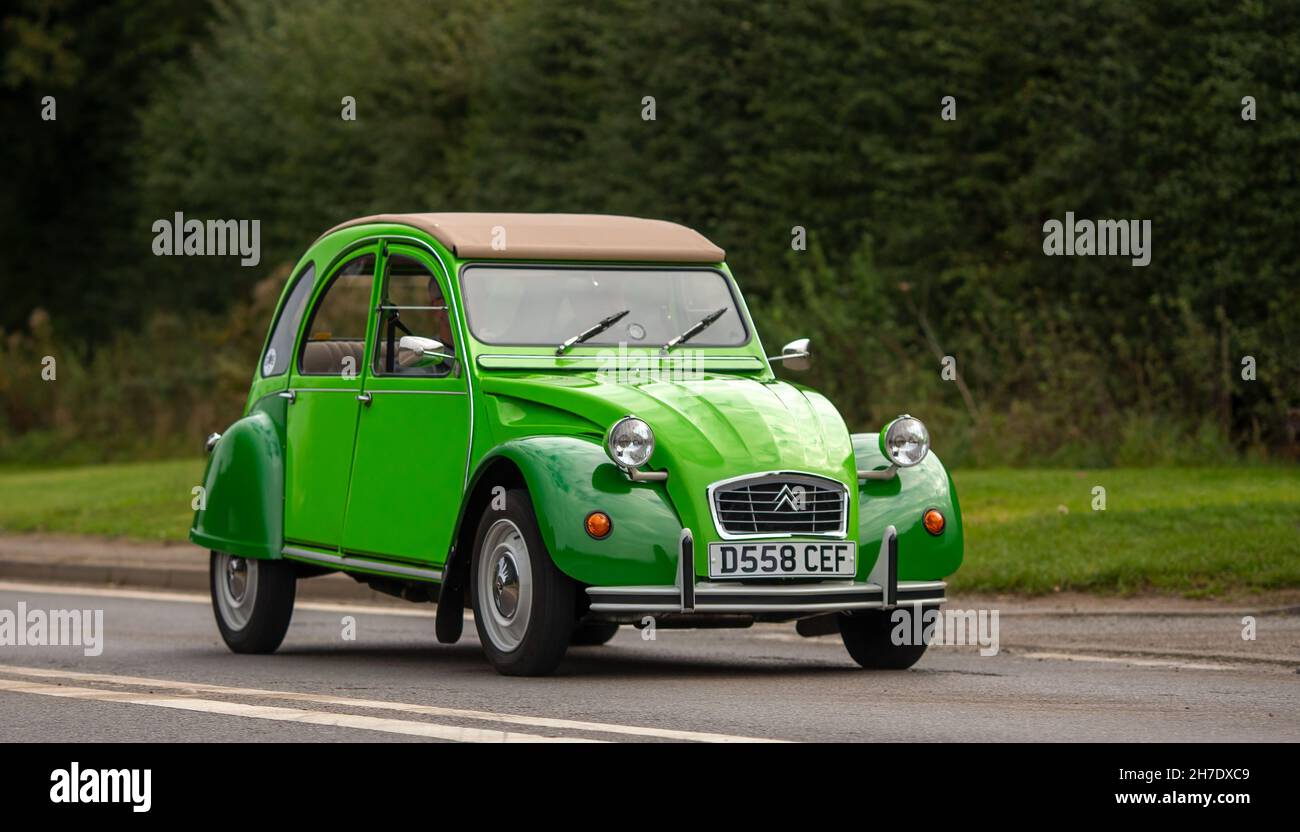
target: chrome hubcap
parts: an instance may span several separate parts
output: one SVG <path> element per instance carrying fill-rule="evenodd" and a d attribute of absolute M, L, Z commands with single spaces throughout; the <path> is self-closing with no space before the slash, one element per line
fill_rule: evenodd
<path fill-rule="evenodd" d="M 258 572 L 256 562 L 223 553 L 217 553 L 217 577 L 214 600 L 218 611 L 226 625 L 233 630 L 242 630 L 249 622 L 256 597 Z"/>
<path fill-rule="evenodd" d="M 247 591 L 248 585 L 248 569 L 247 562 L 241 558 L 232 558 L 228 560 L 225 572 L 229 592 L 233 600 L 241 603 Z"/>
<path fill-rule="evenodd" d="M 493 588 L 494 602 L 497 610 L 504 618 L 509 619 L 513 617 L 517 611 L 519 598 L 519 590 L 518 571 L 511 554 L 507 553 L 497 560 Z"/>
<path fill-rule="evenodd" d="M 486 635 L 495 647 L 503 652 L 511 652 L 519 646 L 526 634 L 531 615 L 532 591 L 531 567 L 527 545 L 521 532 L 514 522 L 504 518 L 493 522 L 485 536 L 478 567 L 477 582 L 480 614 Z"/>

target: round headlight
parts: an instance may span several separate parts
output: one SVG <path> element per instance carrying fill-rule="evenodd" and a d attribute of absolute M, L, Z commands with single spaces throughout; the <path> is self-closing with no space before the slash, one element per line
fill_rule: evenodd
<path fill-rule="evenodd" d="M 921 421 L 905 414 L 892 421 L 881 435 L 881 450 L 892 463 L 900 467 L 910 467 L 922 462 L 929 450 L 929 438 L 927 429 Z"/>
<path fill-rule="evenodd" d="M 606 452 L 616 465 L 626 469 L 636 468 L 644 464 L 653 454 L 655 441 L 653 432 L 648 424 L 642 420 L 629 415 L 617 421 L 609 430 L 606 437 Z"/>

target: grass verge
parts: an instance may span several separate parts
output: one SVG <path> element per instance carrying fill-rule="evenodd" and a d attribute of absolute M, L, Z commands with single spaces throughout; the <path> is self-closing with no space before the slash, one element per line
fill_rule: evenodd
<path fill-rule="evenodd" d="M 965 564 L 952 579 L 955 592 L 1009 592 L 1037 594 L 1067 591 L 1126 593 L 1156 591 L 1193 597 L 1300 587 L 1300 473 L 1292 467 L 1223 467 L 1089 470 L 970 470 L 954 474 L 963 510 L 967 542 Z M 144 540 L 184 540 L 192 517 L 191 501 L 202 472 L 202 460 L 190 459 L 54 469 L 0 471 L 0 531 L 93 534 Z M 1105 510 L 1093 510 L 1095 487 L 1105 488 Z"/>

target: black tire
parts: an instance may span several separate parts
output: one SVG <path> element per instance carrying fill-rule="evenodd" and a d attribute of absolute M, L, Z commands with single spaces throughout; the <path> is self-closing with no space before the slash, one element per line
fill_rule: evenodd
<path fill-rule="evenodd" d="M 916 664 L 925 652 L 927 644 L 894 644 L 891 635 L 897 626 L 891 621 L 892 610 L 861 610 L 849 615 L 841 615 L 839 621 L 842 640 L 849 654 L 859 666 L 865 669 L 890 670 L 905 670 Z"/>
<path fill-rule="evenodd" d="M 567 651 L 575 623 L 576 584 L 555 566 L 541 537 L 527 490 L 513 489 L 506 492 L 505 509 L 495 511 L 490 504 L 484 511 L 475 534 L 470 574 L 470 590 L 475 624 L 484 653 L 497 671 L 509 676 L 543 676 L 555 671 Z M 516 588 L 515 605 L 510 607 L 508 592 L 499 604 L 496 586 L 509 586 L 513 576 Z M 505 575 L 498 573 L 503 558 L 509 561 Z M 516 531 L 527 551 L 519 551 Z M 485 551 L 485 545 L 491 545 L 493 552 Z M 504 534 L 504 542 L 495 542 Z"/>
<path fill-rule="evenodd" d="M 618 631 L 619 624 L 611 622 L 594 621 L 579 624 L 574 630 L 569 643 L 574 646 L 601 646 L 611 640 Z"/>
<path fill-rule="evenodd" d="M 214 614 L 222 638 L 231 651 L 239 653 L 264 654 L 274 652 L 282 642 L 291 621 L 296 591 L 296 572 L 292 564 L 278 560 L 244 559 L 213 551 L 210 557 L 210 590 Z M 245 579 L 245 593 L 252 591 L 251 597 L 240 597 L 240 602 L 233 609 L 229 604 L 233 596 L 221 597 L 232 562 L 256 577 L 252 582 Z"/>

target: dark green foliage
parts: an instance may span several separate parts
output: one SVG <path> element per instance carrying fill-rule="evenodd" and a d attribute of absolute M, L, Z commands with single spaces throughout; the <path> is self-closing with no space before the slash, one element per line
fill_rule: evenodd
<path fill-rule="evenodd" d="M 1300 111 L 1300 6 L 1222 0 L 962 3 L 615 0 L 595 4 L 400 0 L 378 6 L 233 0 L 208 10 L 139 21 L 152 34 L 121 52 L 74 51 L 80 71 L 19 54 L 49 78 L 22 82 L 3 102 L 19 194 L 51 195 L 41 177 L 67 157 L 66 145 L 46 149 L 35 113 L 41 85 L 88 77 L 87 61 L 147 103 L 109 130 L 104 157 L 131 160 L 130 172 L 79 186 L 106 206 L 85 242 L 104 254 L 51 262 L 49 246 L 76 211 L 23 217 L 19 201 L 6 202 L 4 226 L 23 268 L 4 274 L 4 325 L 21 326 L 35 305 L 48 309 L 56 331 L 90 335 L 101 348 L 114 324 L 137 324 L 154 312 L 219 314 L 336 220 L 379 210 L 503 210 L 620 212 L 682 220 L 724 245 L 772 353 L 788 338 L 811 335 L 819 359 L 805 380 L 840 403 L 853 429 L 872 429 L 904 408 L 931 422 L 939 451 L 950 461 L 1100 465 L 1192 460 L 1238 453 L 1294 457 L 1300 409 L 1300 192 L 1296 189 Z M 149 224 L 181 209 L 190 217 L 261 218 L 263 263 L 253 270 L 216 258 L 153 258 Z M 1069 211 L 1079 217 L 1152 220 L 1152 264 L 1140 269 L 1123 257 L 1045 257 L 1042 224 Z M 43 22 L 54 42 L 68 34 L 106 24 L 86 9 Z M 260 334 L 227 348 L 250 372 Z M 954 356 L 961 382 L 940 379 L 942 356 Z M 357 98 L 358 121 L 339 119 L 343 95 Z M 791 252 L 791 227 L 807 229 L 808 251 Z M 957 121 L 939 118 L 945 95 L 957 98 Z M 1244 95 L 1256 98 L 1258 121 L 1241 120 Z M 1257 360 L 1257 381 L 1241 380 L 1244 355 Z M 140 55 L 157 56 L 158 72 L 139 73 Z M 642 120 L 643 97 L 654 96 L 656 119 Z M 123 4 L 125 19 L 145 18 L 136 4 Z M 210 22 L 209 33 L 194 37 L 197 17 Z"/>

